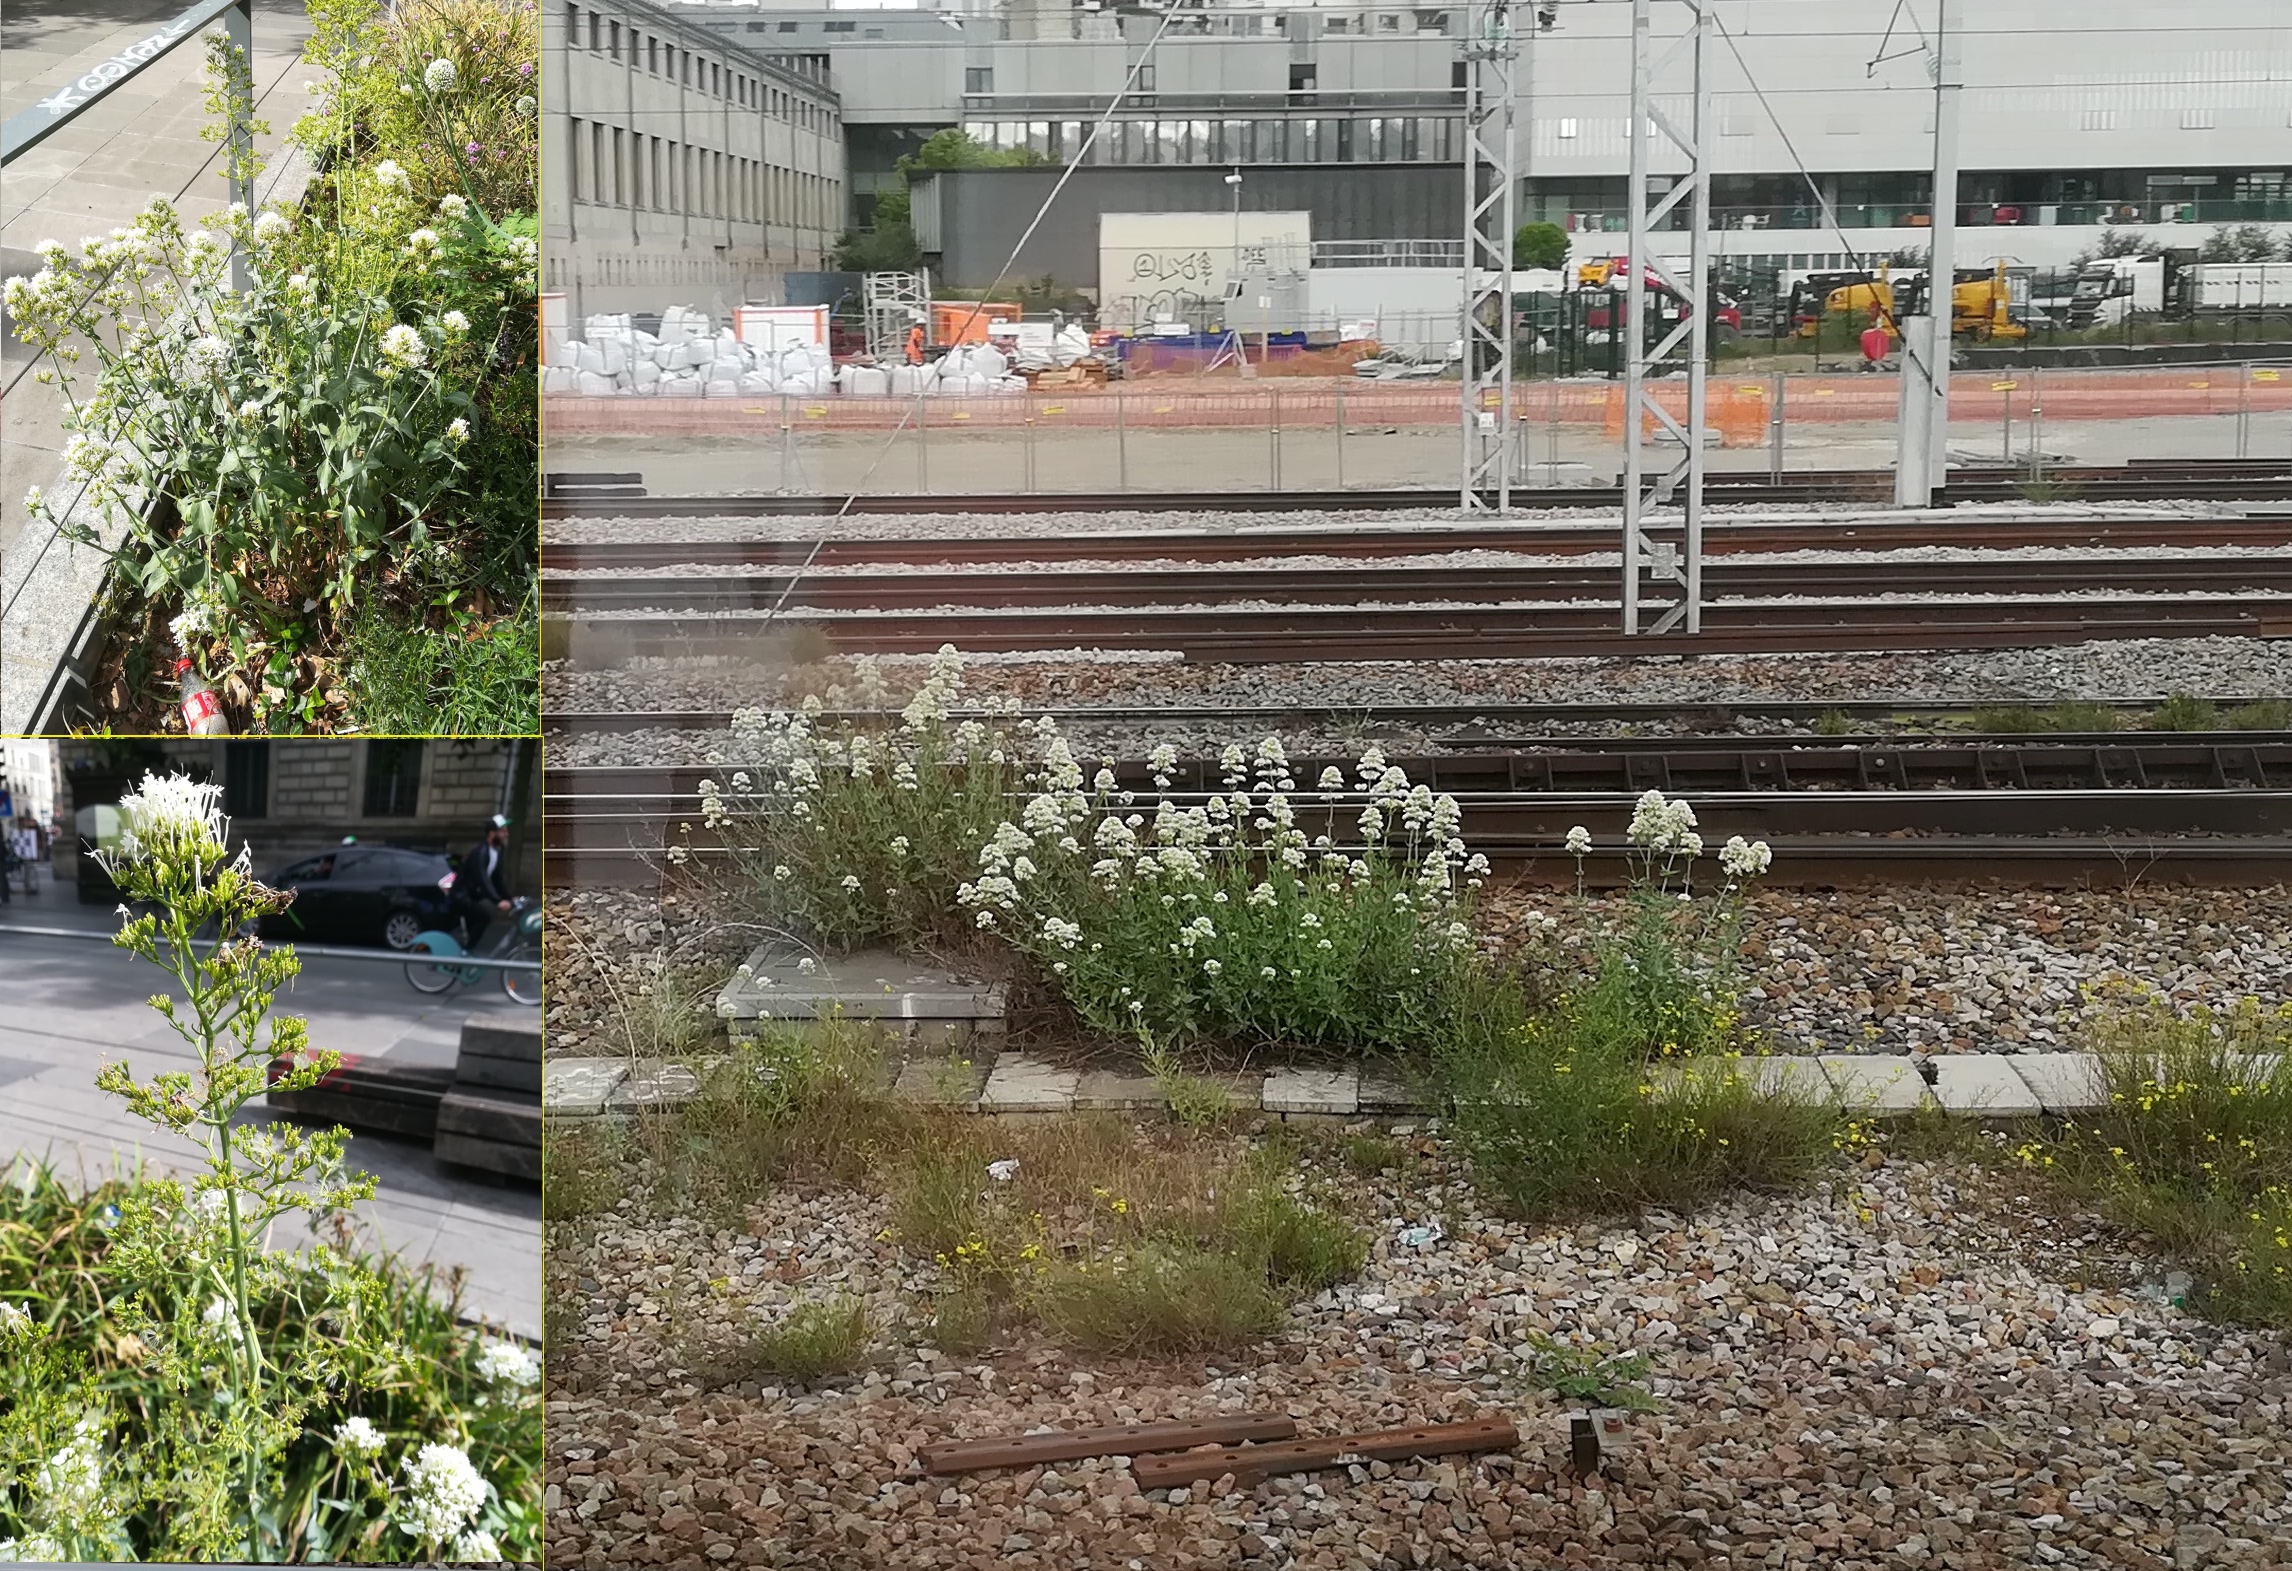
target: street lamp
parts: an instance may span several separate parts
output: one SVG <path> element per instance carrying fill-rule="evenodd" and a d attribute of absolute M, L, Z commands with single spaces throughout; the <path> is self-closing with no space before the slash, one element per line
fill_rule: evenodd
<path fill-rule="evenodd" d="M 1243 295 L 1244 287 L 1241 224 L 1242 174 L 1237 165 L 1223 178 L 1233 195 L 1233 262 L 1229 298 L 1228 325 L 1233 334 L 1237 353 L 1244 375 L 1250 375 L 1241 332 L 1230 320 Z"/>

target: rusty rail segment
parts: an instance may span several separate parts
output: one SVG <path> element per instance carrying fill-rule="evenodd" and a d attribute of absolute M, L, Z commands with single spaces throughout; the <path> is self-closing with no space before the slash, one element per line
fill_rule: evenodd
<path fill-rule="evenodd" d="M 1254 1413 L 1207 1419 L 1108 1426 L 936 1443 L 922 1447 L 917 1454 L 926 1473 L 951 1474 L 1106 1456 L 1133 1456 L 1200 1446 L 1287 1439 L 1298 1433 L 1295 1422 L 1284 1414 Z"/>
<path fill-rule="evenodd" d="M 1131 1471 L 1141 1488 L 1148 1489 L 1212 1481 L 1230 1473 L 1238 1483 L 1249 1484 L 1274 1476 L 1374 1460 L 1395 1461 L 1424 1457 L 1513 1449 L 1520 1442 L 1517 1428 L 1509 1418 L 1491 1416 L 1468 1422 L 1264 1444 L 1227 1446 L 1138 1458 Z"/>

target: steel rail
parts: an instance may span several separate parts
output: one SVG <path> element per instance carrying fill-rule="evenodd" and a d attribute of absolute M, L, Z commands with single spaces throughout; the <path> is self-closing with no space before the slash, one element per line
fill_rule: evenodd
<path fill-rule="evenodd" d="M 1542 722 L 1642 724 L 1665 723 L 1726 728 L 1748 718 L 1810 725 L 1834 714 L 1861 721 L 1890 720 L 1906 724 L 1947 724 L 2008 705 L 2039 705 L 2059 700 L 2015 694 L 1991 699 L 1939 700 L 1850 699 L 1791 701 L 1743 700 L 1521 703 L 1500 702 L 1418 705 L 1377 703 L 1279 706 L 1055 707 L 1052 711 L 1063 727 L 1148 724 L 1296 725 L 1330 721 L 1431 730 L 1442 727 Z M 640 730 L 729 731 L 734 711 L 586 711 L 554 708 L 543 718 L 546 733 L 560 737 L 617 734 Z M 816 717 L 819 724 L 895 725 L 898 710 L 825 709 Z M 2167 702 L 2167 694 L 2076 700 L 2103 709 L 2132 713 L 2150 711 Z M 2027 737 L 1990 732 L 1989 740 L 2093 741 L 2122 737 L 2115 732 L 2095 734 L 2036 733 Z M 2214 696 L 2201 700 L 2222 711 L 2265 700 L 2257 695 Z M 1442 740 L 1453 745 L 1524 745 L 1458 733 Z M 958 709 L 950 719 L 995 720 L 988 710 Z M 2202 733 L 2207 739 L 2243 736 L 2246 732 Z M 1897 743 L 1899 737 L 1868 735 L 1861 740 Z M 1630 738 L 1606 738 L 1610 746 L 1632 745 Z M 761 713 L 794 713 L 765 707 Z"/>
<path fill-rule="evenodd" d="M 824 540 L 717 540 L 662 538 L 639 541 L 544 544 L 552 574 L 631 571 L 678 566 L 751 568 L 1122 561 L 1226 562 L 1305 555 L 1374 558 L 1479 551 L 1564 555 L 1613 552 L 1613 526 L 1560 521 L 1547 523 L 1471 524 L 1432 522 L 1397 525 L 1114 531 L 1064 535 L 962 535 Z M 1878 551 L 1941 547 L 1974 550 L 2168 547 L 2191 548 L 2292 545 L 2292 514 L 2259 514 L 2225 518 L 2155 515 L 2121 518 L 1937 518 L 1918 516 L 1706 522 L 1706 552 L 1725 555 L 1803 551 Z"/>
<path fill-rule="evenodd" d="M 1258 612 L 1228 607 L 882 611 L 624 615 L 605 618 L 543 614 L 544 656 L 589 669 L 639 656 L 756 658 L 767 631 L 817 636 L 837 653 L 931 653 L 947 643 L 978 653 L 1091 649 L 1168 652 L 1196 662 L 1254 663 L 1645 655 L 1647 642 L 1615 631 L 1613 602 L 1585 601 L 1500 606 L 1374 607 L 1293 606 Z M 1769 605 L 1720 600 L 1706 607 L 1703 632 L 1667 638 L 1664 655 L 2042 647 L 2102 639 L 2219 636 L 2292 637 L 2292 598 L 2267 593 L 2194 597 L 2123 596 L 1801 600 Z"/>
<path fill-rule="evenodd" d="M 1615 568 L 1588 559 L 1515 566 L 1430 566 L 1385 562 L 1355 566 L 1251 568 L 1161 564 L 1117 570 L 1071 569 L 1030 573 L 988 568 L 923 572 L 671 574 L 638 577 L 552 578 L 543 585 L 544 610 L 570 616 L 605 610 L 726 612 L 827 610 L 854 611 L 1091 607 L 1146 609 L 1240 602 L 1367 605 L 1426 603 L 1496 606 L 1524 601 L 1601 599 L 1612 587 Z M 2016 593 L 2040 586 L 2055 593 L 2231 594 L 2250 591 L 2292 592 L 2292 550 L 2279 555 L 2089 556 L 1830 561 L 1777 565 L 1765 560 L 1713 562 L 1704 571 L 1705 592 L 1714 599 L 1844 598 L 1909 593 Z"/>

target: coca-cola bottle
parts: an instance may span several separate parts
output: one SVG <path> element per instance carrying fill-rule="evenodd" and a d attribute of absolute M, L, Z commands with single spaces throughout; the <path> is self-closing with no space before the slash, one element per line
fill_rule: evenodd
<path fill-rule="evenodd" d="M 180 687 L 179 707 L 185 726 L 186 734 L 192 736 L 229 736 L 231 729 L 218 697 L 197 673 L 190 658 L 180 658 L 175 665 Z"/>

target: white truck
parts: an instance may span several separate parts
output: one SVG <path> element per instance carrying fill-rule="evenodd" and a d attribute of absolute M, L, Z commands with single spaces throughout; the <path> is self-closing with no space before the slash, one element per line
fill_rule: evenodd
<path fill-rule="evenodd" d="M 2164 310 L 2167 264 L 2165 257 L 2125 257 L 2098 258 L 2088 263 L 2077 275 L 2069 306 L 2069 325 L 2074 329 L 2117 325 L 2134 313 L 2156 314 Z"/>
<path fill-rule="evenodd" d="M 2242 263 L 2205 263 L 2190 269 L 2190 305 L 2197 310 L 2245 310 L 2292 307 L 2292 262 L 2250 262 Z"/>

